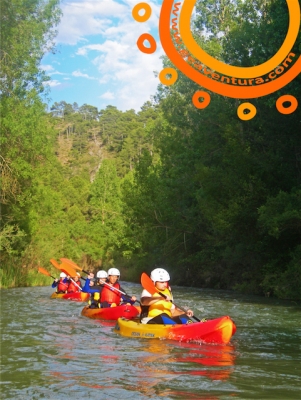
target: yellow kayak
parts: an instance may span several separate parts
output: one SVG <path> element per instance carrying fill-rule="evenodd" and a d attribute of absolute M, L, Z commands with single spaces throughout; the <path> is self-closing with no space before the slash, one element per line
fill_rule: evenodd
<path fill-rule="evenodd" d="M 206 321 L 187 324 L 166 325 L 160 324 L 143 324 L 136 321 L 123 318 L 119 318 L 115 327 L 114 331 L 122 335 L 123 336 L 135 338 L 164 338 L 174 340 L 187 342 L 190 341 L 201 341 L 207 343 L 212 343 L 227 344 L 236 331 L 236 327 L 235 324 L 229 316 L 224 316 L 219 318 Z"/>
<path fill-rule="evenodd" d="M 91 294 L 80 291 L 82 292 L 64 293 L 58 293 L 54 292 L 50 297 L 50 298 L 55 299 L 63 299 L 81 302 L 84 302 L 89 300 L 90 295 Z"/>

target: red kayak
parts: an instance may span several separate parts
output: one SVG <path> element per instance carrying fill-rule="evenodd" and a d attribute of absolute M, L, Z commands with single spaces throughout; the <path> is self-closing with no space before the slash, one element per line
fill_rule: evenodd
<path fill-rule="evenodd" d="M 90 295 L 91 294 L 80 291 L 82 292 L 64 293 L 58 293 L 54 292 L 51 296 L 52 299 L 63 299 L 81 302 L 84 302 L 89 300 Z"/>
<path fill-rule="evenodd" d="M 87 306 L 84 307 L 81 313 L 84 316 L 94 319 L 112 320 L 116 320 L 122 317 L 127 319 L 131 319 L 137 317 L 141 311 L 140 307 L 136 307 L 132 305 L 128 304 L 124 304 L 119 306 L 114 307 L 102 308 L 96 308 L 92 309 Z"/>

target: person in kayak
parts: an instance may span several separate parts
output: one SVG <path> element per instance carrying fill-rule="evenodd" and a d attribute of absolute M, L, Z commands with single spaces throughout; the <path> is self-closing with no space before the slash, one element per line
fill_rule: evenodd
<path fill-rule="evenodd" d="M 72 280 L 70 280 L 67 291 L 69 293 L 73 293 L 80 292 L 81 290 L 80 274 L 78 272 L 77 275 L 73 277 L 72 276 Z"/>
<path fill-rule="evenodd" d="M 52 284 L 52 288 L 57 288 L 56 292 L 59 293 L 67 293 L 67 292 L 69 285 L 69 280 L 67 276 L 64 272 L 61 272 L 60 275 L 60 279 L 55 279 L 53 283 Z"/>
<path fill-rule="evenodd" d="M 150 277 L 158 291 L 165 295 L 167 297 L 162 297 L 159 292 L 152 294 L 145 289 L 144 288 L 141 294 L 141 309 L 140 322 L 147 324 L 185 324 L 194 322 L 189 318 L 193 316 L 193 311 L 188 309 L 186 314 L 181 310 L 178 309 L 172 302 L 173 298 L 169 284 L 170 276 L 166 270 L 161 268 L 156 268 L 151 273 Z"/>
<path fill-rule="evenodd" d="M 116 268 L 110 268 L 108 271 L 108 277 L 104 285 L 100 295 L 100 302 L 101 308 L 105 308 L 112 307 L 120 305 L 122 301 L 126 303 L 134 304 L 136 300 L 137 300 L 135 296 L 129 296 L 125 294 L 120 293 L 120 291 L 125 293 L 124 289 L 119 285 L 118 281 L 120 277 L 120 271 Z"/>
<path fill-rule="evenodd" d="M 89 274 L 86 281 L 84 286 L 83 289 L 84 292 L 90 293 L 89 307 L 92 308 L 100 308 L 100 294 L 103 288 L 103 286 L 106 281 L 107 276 L 107 272 L 103 270 L 101 270 L 97 272 L 96 277 L 98 280 L 96 284 L 95 283 L 94 278 L 94 274 L 92 273 Z"/>

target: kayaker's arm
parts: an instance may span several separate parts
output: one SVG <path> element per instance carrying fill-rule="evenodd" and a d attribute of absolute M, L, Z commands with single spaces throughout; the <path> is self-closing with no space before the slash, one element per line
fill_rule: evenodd
<path fill-rule="evenodd" d="M 52 284 L 52 288 L 56 288 L 58 284 L 58 281 L 60 280 L 56 279 L 55 279 Z"/>
<path fill-rule="evenodd" d="M 181 315 L 183 315 L 183 310 L 180 309 L 176 307 L 172 310 L 172 316 L 175 317 Z M 189 317 L 193 317 L 193 311 L 189 309 L 190 310 L 185 311 L 185 314 Z"/>
<path fill-rule="evenodd" d="M 131 296 L 127 294 L 126 293 L 124 289 L 120 286 L 119 290 L 121 291 L 119 292 L 123 292 L 125 293 L 121 293 L 121 297 L 124 302 L 128 302 L 132 304 L 134 304 L 136 302 L 137 298 L 135 296 Z"/>

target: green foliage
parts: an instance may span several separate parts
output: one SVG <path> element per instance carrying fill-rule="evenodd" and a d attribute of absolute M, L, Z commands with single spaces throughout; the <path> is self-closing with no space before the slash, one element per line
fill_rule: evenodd
<path fill-rule="evenodd" d="M 39 64 L 42 57 L 45 52 L 53 47 L 52 41 L 55 34 L 55 27 L 59 20 L 60 12 L 58 6 L 59 0 L 2 0 L 0 14 L 1 18 L 1 51 L 0 55 L 1 65 L 0 82 L 1 96 L 15 96 L 19 98 L 27 97 L 28 92 L 34 89 L 38 92 L 43 92 L 43 82 L 47 79 L 44 74 L 39 68 Z"/>
<path fill-rule="evenodd" d="M 20 258 L 31 238 L 30 221 L 28 217 L 32 204 L 32 198 L 35 191 L 36 168 L 51 156 L 51 148 L 53 136 L 53 131 L 45 111 L 45 107 L 38 96 L 44 89 L 43 83 L 47 80 L 44 74 L 38 67 L 43 54 L 52 47 L 53 29 L 58 22 L 60 12 L 57 0 L 42 1 L 38 0 L 16 0 L 8 1 L 4 0 L 1 4 L 1 53 L 0 94 L 1 156 L 0 161 L 2 194 L 1 192 L 1 208 L 2 244 L 3 250 L 1 258 L 2 265 L 8 265 L 8 271 L 13 271 L 18 267 L 12 264 L 11 260 L 12 254 L 19 257 L 17 264 L 21 264 Z M 24 271 L 16 275 L 22 278 L 7 278 L 20 283 L 26 275 Z M 12 275 L 7 271 L 6 278 Z"/>

